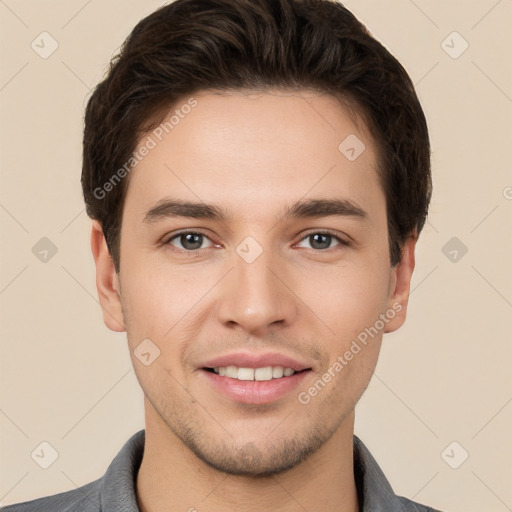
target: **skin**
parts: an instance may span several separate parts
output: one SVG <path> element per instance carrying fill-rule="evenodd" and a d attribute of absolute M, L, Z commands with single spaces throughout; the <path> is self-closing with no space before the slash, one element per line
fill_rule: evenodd
<path fill-rule="evenodd" d="M 304 91 L 293 93 L 277 90 L 268 93 L 216 92 L 204 91 L 193 96 L 199 104 L 132 170 L 123 211 L 119 276 L 115 271 L 100 225 L 93 220 L 91 245 L 96 265 L 96 283 L 107 327 L 117 332 L 126 330 L 133 366 L 145 396 L 146 446 L 137 481 L 137 496 L 142 512 L 166 510 L 237 511 L 319 511 L 356 512 L 359 508 L 353 471 L 354 407 L 369 383 L 378 358 L 383 333 L 397 330 L 405 320 L 414 260 L 415 236 L 405 242 L 401 263 L 390 266 L 385 197 L 378 175 L 376 146 L 362 121 L 354 118 L 330 96 Z M 312 369 L 297 389 L 272 403 L 256 405 L 238 403 L 218 393 L 202 376 L 198 366 L 204 360 L 243 348 L 259 353 L 271 349 L 307 362 Z M 395 304 L 402 309 L 307 405 L 297 400 L 297 393 L 309 389 L 350 346 L 357 335 L 372 325 Z M 168 197 L 216 204 L 227 212 L 228 220 L 165 218 L 150 224 L 142 222 L 146 212 L 162 198 Z M 283 211 L 297 200 L 312 199 L 347 199 L 367 212 L 366 218 L 335 216 L 284 220 Z M 367 149 L 352 163 L 337 148 L 349 134 L 355 134 Z M 134 350 L 147 337 L 161 350 L 160 356 L 147 367 L 134 356 Z M 250 264 L 235 251 L 246 236 L 253 236 L 264 252 Z M 191 244 L 179 237 L 166 244 L 178 230 L 189 230 L 203 234 L 191 258 Z M 347 246 L 333 238 L 316 242 L 310 235 L 327 230 L 352 243 Z"/>

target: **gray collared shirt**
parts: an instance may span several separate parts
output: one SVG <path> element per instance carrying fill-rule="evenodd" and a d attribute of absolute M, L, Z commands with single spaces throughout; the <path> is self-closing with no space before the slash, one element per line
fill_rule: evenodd
<path fill-rule="evenodd" d="M 129 439 L 111 463 L 103 477 L 76 489 L 18 504 L 2 507 L 1 512 L 141 512 L 137 504 L 135 484 L 137 473 L 141 463 L 144 449 L 145 430 L 140 430 Z M 396 495 L 376 461 L 361 440 L 354 434 L 354 471 L 361 512 L 441 512 L 437 510 Z"/>

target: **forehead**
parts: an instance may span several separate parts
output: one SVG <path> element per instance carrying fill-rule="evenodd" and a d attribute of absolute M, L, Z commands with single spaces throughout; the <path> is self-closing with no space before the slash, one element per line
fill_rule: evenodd
<path fill-rule="evenodd" d="M 309 196 L 317 198 L 343 197 L 357 204 L 372 202 L 382 193 L 378 177 L 375 144 L 363 122 L 355 118 L 334 97 L 305 91 L 289 92 L 278 90 L 264 93 L 224 92 L 202 92 L 178 101 L 164 116 L 162 124 L 142 137 L 136 151 L 140 153 L 144 146 L 149 148 L 131 172 L 125 205 L 135 204 L 140 214 L 167 195 L 197 201 L 220 204 L 237 215 L 260 216 L 274 208 L 282 212 L 282 206 Z"/>

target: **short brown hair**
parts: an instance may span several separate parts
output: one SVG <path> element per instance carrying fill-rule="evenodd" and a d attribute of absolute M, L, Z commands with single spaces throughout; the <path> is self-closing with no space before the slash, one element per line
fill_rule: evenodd
<path fill-rule="evenodd" d="M 391 266 L 400 262 L 402 245 L 409 236 L 418 236 L 425 222 L 432 191 L 430 164 L 430 147 L 426 120 L 410 78 L 402 66 L 341 3 L 331 0 L 177 0 L 162 7 L 139 22 L 112 61 L 106 78 L 95 88 L 86 108 L 83 147 L 82 187 L 88 215 L 100 222 L 117 271 L 120 264 L 120 237 L 124 200 L 129 181 L 126 167 L 141 137 L 155 121 L 155 116 L 167 109 L 181 97 L 205 90 L 233 90 L 286 88 L 296 90 L 313 89 L 349 102 L 362 117 L 370 130 L 378 147 L 380 176 L 386 198 Z"/>

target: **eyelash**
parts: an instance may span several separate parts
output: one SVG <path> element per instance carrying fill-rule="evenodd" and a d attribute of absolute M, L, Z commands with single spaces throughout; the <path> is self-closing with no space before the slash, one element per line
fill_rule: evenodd
<path fill-rule="evenodd" d="M 172 241 L 184 235 L 190 234 L 201 235 L 214 243 L 208 236 L 200 231 L 181 231 L 183 232 L 176 233 L 164 240 L 163 245 L 170 246 L 174 249 L 191 257 L 198 256 L 203 249 L 186 250 L 177 248 L 171 245 Z M 348 247 L 352 244 L 334 233 L 334 232 L 327 230 L 321 231 L 313 231 L 306 234 L 300 239 L 299 243 L 316 234 L 330 236 L 340 243 L 338 246 L 331 247 L 327 249 L 309 249 L 317 253 L 329 253 L 327 252 L 338 247 Z"/>

